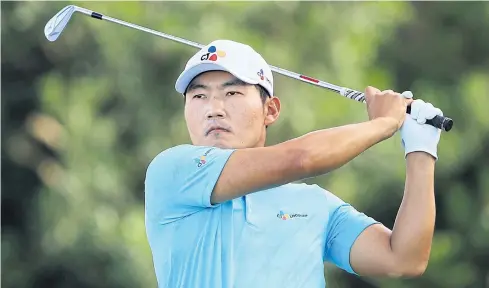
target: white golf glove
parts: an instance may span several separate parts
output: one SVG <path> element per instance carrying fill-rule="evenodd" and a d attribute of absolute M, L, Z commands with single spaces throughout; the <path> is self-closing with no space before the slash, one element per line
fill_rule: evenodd
<path fill-rule="evenodd" d="M 419 99 L 413 101 L 411 105 L 411 110 L 410 114 L 407 114 L 404 122 L 400 129 L 402 140 L 402 144 L 405 150 L 405 158 L 410 152 L 422 151 L 431 154 L 437 161 L 437 147 L 440 137 L 441 130 L 430 125 L 423 124 L 428 120 L 432 119 L 437 115 L 443 116 L 443 112 L 439 109 L 434 107 L 431 103 L 427 103 Z M 412 98 L 413 96 L 409 90 L 401 94 L 406 98 Z"/>

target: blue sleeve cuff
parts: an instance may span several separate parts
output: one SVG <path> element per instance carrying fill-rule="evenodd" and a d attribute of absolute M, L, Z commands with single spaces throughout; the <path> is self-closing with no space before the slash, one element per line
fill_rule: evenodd
<path fill-rule="evenodd" d="M 350 259 L 351 248 L 361 233 L 368 227 L 379 222 L 358 211 L 350 205 L 345 203 L 337 207 L 330 220 L 331 221 L 329 230 L 327 232 L 327 239 L 326 258 L 340 268 L 352 274 L 358 275 L 351 266 Z"/>
<path fill-rule="evenodd" d="M 344 264 L 344 270 L 352 274 L 359 276 L 353 269 L 351 266 L 350 259 L 351 248 L 360 234 L 366 229 L 372 225 L 380 223 L 372 219 L 368 220 L 364 221 L 361 225 L 360 223 L 350 229 L 346 238 L 351 240 L 345 243 L 345 246 L 349 247 L 348 249 L 349 253 L 346 253 L 345 258 L 343 260 Z"/>

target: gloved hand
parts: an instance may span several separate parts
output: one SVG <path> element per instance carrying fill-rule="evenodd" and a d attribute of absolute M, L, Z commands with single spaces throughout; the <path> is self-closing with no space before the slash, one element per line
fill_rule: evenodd
<path fill-rule="evenodd" d="M 443 112 L 439 109 L 434 107 L 431 103 L 426 103 L 422 100 L 418 99 L 413 101 L 411 105 L 411 114 L 407 114 L 404 122 L 400 129 L 402 140 L 402 144 L 405 150 L 405 158 L 410 152 L 421 151 L 431 154 L 436 160 L 438 159 L 437 152 L 437 147 L 440 137 L 441 130 L 430 125 L 424 125 L 425 122 L 433 118 L 437 115 L 443 116 Z M 412 98 L 413 96 L 409 90 L 401 94 L 406 98 Z"/>

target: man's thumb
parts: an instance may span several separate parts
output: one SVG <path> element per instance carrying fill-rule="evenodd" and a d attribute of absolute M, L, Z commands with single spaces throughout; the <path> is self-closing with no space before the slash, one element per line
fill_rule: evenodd
<path fill-rule="evenodd" d="M 366 97 L 370 97 L 376 94 L 381 92 L 380 90 L 376 88 L 371 86 L 367 86 L 366 90 L 365 88 L 365 93 Z"/>

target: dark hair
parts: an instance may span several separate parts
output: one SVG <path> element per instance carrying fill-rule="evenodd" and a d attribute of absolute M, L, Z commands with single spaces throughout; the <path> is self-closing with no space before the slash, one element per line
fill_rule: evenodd
<path fill-rule="evenodd" d="M 263 104 L 265 103 L 267 98 L 271 96 L 270 95 L 266 89 L 262 86 L 258 84 L 253 85 L 256 87 L 259 92 L 260 96 L 261 99 Z M 184 104 L 186 103 L 186 93 L 183 94 Z"/>
<path fill-rule="evenodd" d="M 256 84 L 257 85 L 253 85 L 259 90 L 260 94 L 260 96 L 262 100 L 263 105 L 266 101 L 266 99 L 270 97 L 269 93 L 263 86 Z"/>

